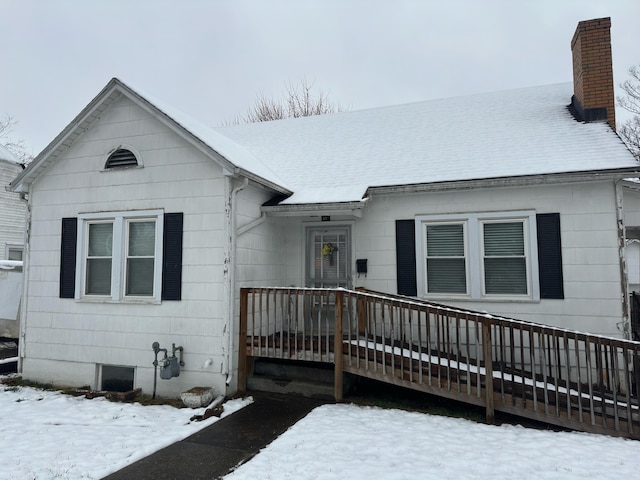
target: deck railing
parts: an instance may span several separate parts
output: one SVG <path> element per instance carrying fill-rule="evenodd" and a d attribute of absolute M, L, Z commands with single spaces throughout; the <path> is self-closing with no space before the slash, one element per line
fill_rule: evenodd
<path fill-rule="evenodd" d="M 241 290 L 241 315 L 239 373 L 240 390 L 246 385 L 247 357 L 261 357 L 331 363 L 335 364 L 335 397 L 342 399 L 342 375 L 347 372 L 482 406 L 486 409 L 488 421 L 493 421 L 495 410 L 506 412 L 574 429 L 640 438 L 640 414 L 637 389 L 640 384 L 640 343 L 584 333 L 516 320 L 409 298 L 361 290 L 288 288 L 254 288 Z"/>

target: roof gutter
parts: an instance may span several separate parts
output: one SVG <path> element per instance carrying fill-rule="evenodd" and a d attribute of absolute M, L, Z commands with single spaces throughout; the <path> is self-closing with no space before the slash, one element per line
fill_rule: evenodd
<path fill-rule="evenodd" d="M 312 204 L 308 203 L 302 204 L 285 204 L 262 206 L 261 211 L 271 216 L 290 216 L 313 215 L 317 216 L 324 215 L 346 215 L 360 218 L 362 214 L 362 209 L 366 207 L 369 199 L 366 198 L 358 201 L 322 203 Z"/>
<path fill-rule="evenodd" d="M 587 182 L 607 180 L 616 180 L 640 176 L 640 166 L 611 170 L 574 172 L 555 174 L 548 174 L 508 177 L 503 177 L 430 183 L 387 186 L 374 186 L 367 189 L 365 196 L 390 194 L 436 192 L 455 190 L 467 190 L 479 188 L 506 187 L 513 187 L 546 184 L 557 184 Z"/>

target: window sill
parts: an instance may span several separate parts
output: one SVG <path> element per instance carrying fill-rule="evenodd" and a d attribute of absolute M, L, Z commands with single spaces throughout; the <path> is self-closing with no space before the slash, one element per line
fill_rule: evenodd
<path fill-rule="evenodd" d="M 119 300 L 115 300 L 110 298 L 84 297 L 82 298 L 76 298 L 76 301 L 80 303 L 112 304 L 123 304 L 146 305 L 160 305 L 162 301 L 154 298 L 128 298 Z"/>
<path fill-rule="evenodd" d="M 438 295 L 423 295 L 421 298 L 427 301 L 431 301 L 440 303 L 443 302 L 469 302 L 492 303 L 540 303 L 540 299 L 530 297 L 516 296 L 511 297 L 503 296 L 487 296 L 475 298 L 468 296 Z"/>

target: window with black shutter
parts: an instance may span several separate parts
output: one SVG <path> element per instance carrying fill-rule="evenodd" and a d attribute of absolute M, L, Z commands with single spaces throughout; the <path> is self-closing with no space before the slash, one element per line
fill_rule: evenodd
<path fill-rule="evenodd" d="M 77 289 L 80 298 L 107 298 L 112 301 L 157 302 L 161 300 L 181 300 L 182 244 L 183 213 L 164 213 L 160 210 L 149 211 L 104 212 L 82 215 L 78 218 L 66 218 L 62 220 L 60 278 L 60 298 L 75 298 Z M 79 289 L 75 286 L 79 280 Z M 82 260 L 77 264 L 77 258 Z"/>
<path fill-rule="evenodd" d="M 524 211 L 419 216 L 414 220 L 396 220 L 397 293 L 408 295 L 459 297 L 490 300 L 513 299 L 564 299 L 560 229 L 560 217 L 559 213 L 537 214 L 530 210 Z"/>

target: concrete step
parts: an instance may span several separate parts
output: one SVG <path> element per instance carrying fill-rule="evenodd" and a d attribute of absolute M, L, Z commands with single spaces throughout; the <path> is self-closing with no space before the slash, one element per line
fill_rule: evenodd
<path fill-rule="evenodd" d="M 264 376 L 252 376 L 247 379 L 247 386 L 248 390 L 281 394 L 294 394 L 301 395 L 305 397 L 330 400 L 334 398 L 334 388 L 333 384 L 309 381 L 284 379 Z"/>
<path fill-rule="evenodd" d="M 253 374 L 247 378 L 247 389 L 252 390 L 282 394 L 296 394 L 311 398 L 328 399 L 334 399 L 334 372 L 332 364 L 322 364 L 299 362 L 290 362 L 262 359 L 256 359 L 253 368 Z"/>
<path fill-rule="evenodd" d="M 333 383 L 334 379 L 334 370 L 332 364 L 325 364 L 319 363 L 317 364 L 292 361 L 288 362 L 283 362 L 276 360 L 257 359 L 254 363 L 253 371 L 254 375 L 291 379 L 302 379 L 300 380 L 312 379 L 319 382 Z"/>

